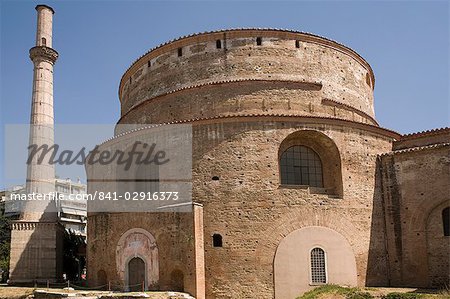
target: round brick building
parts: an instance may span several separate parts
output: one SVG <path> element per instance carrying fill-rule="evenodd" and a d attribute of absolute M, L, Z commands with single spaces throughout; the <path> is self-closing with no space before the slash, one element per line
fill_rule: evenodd
<path fill-rule="evenodd" d="M 159 128 L 175 124 L 192 125 L 192 212 L 133 213 L 129 212 L 88 212 L 88 278 L 91 286 L 100 286 L 108 283 L 130 289 L 140 276 L 145 288 L 186 291 L 199 298 L 294 298 L 317 285 L 328 283 L 358 286 L 384 284 L 387 265 L 383 230 L 382 201 L 378 191 L 377 158 L 379 154 L 391 151 L 393 140 L 400 138 L 397 133 L 379 127 L 374 114 L 373 91 L 375 81 L 372 69 L 366 61 L 354 51 L 336 42 L 311 34 L 292 31 L 268 29 L 236 29 L 197 34 L 181 38 L 156 47 L 135 61 L 122 77 L 119 89 L 121 113 L 115 136 L 99 148 L 107 148 L 135 133 L 124 129 L 123 124 L 143 126 L 156 123 Z M 87 165 L 88 180 L 96 170 Z M 139 131 L 151 134 L 154 127 L 150 126 Z"/>

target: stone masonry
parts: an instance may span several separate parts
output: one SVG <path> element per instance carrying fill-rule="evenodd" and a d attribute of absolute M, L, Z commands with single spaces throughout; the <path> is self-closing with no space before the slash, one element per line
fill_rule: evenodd
<path fill-rule="evenodd" d="M 388 129 L 381 128 L 375 120 L 373 94 L 375 79 L 371 67 L 361 56 L 347 47 L 325 38 L 301 32 L 270 29 L 234 29 L 191 35 L 158 46 L 136 60 L 121 78 L 119 89 L 121 114 L 114 138 L 99 145 L 104 150 L 133 133 L 118 125 L 129 124 L 140 126 L 178 124 L 192 124 L 193 138 L 192 174 L 194 213 L 88 213 L 88 279 L 91 287 L 111 281 L 127 288 L 127 282 L 120 273 L 129 265 L 117 262 L 121 238 L 136 229 L 144 230 L 158 249 L 159 272 L 146 280 L 147 285 L 163 290 L 182 289 L 199 298 L 294 298 L 317 285 L 311 278 L 311 249 L 320 247 L 325 253 L 326 283 L 365 286 L 430 286 L 448 284 L 448 264 L 438 262 L 448 255 L 448 238 L 442 235 L 442 220 L 439 215 L 448 204 L 448 130 L 441 131 L 439 139 L 430 133 L 419 137 L 432 143 L 423 145 Z M 321 160 L 323 187 L 281 184 L 280 156 L 293 145 L 313 149 Z M 223 246 L 214 246 L 214 237 L 219 235 Z M 87 165 L 88 180 L 96 170 Z M 152 126 L 143 129 L 152 134 Z"/>

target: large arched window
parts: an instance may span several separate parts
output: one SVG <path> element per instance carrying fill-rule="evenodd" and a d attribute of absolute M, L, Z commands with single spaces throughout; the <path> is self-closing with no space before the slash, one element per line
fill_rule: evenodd
<path fill-rule="evenodd" d="M 325 284 L 327 281 L 326 272 L 326 268 L 325 253 L 323 249 L 316 247 L 311 250 L 310 258 L 311 262 L 311 283 L 314 284 Z"/>
<path fill-rule="evenodd" d="M 322 163 L 319 157 L 315 151 L 308 147 L 296 145 L 288 148 L 280 155 L 281 184 L 290 185 L 308 185 L 314 187 L 323 187 L 322 168 Z"/>
<path fill-rule="evenodd" d="M 450 208 L 448 207 L 444 209 L 443 208 L 442 214 L 442 218 L 443 226 L 444 236 L 450 236 Z"/>

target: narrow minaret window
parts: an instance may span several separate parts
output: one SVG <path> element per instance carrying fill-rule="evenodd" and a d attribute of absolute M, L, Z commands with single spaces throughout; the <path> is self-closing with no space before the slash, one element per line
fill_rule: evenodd
<path fill-rule="evenodd" d="M 46 38 L 42 37 L 41 40 L 41 46 L 46 46 Z"/>

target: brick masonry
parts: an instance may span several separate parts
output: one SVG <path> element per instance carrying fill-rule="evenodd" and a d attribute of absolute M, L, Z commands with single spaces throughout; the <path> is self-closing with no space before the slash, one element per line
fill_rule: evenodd
<path fill-rule="evenodd" d="M 204 207 L 195 218 L 192 213 L 146 215 L 142 213 L 88 213 L 88 280 L 93 285 L 98 284 L 98 273 L 103 270 L 109 280 L 121 284 L 115 263 L 116 246 L 120 237 L 130 229 L 143 228 L 155 236 L 160 258 L 159 287 L 167 290 L 176 286 L 169 273 L 177 269 L 183 272 L 185 290 L 203 299 L 203 280 L 206 298 L 279 298 L 275 291 L 274 260 L 279 243 L 291 233 L 303 228 L 318 226 L 330 229 L 351 247 L 356 265 L 356 285 L 428 285 L 447 280 L 442 274 L 448 265 L 433 266 L 445 253 L 447 237 L 432 238 L 442 224 L 437 218 L 438 210 L 430 210 L 427 238 L 423 237 L 412 239 L 416 231 L 403 225 L 399 217 L 417 217 L 417 213 L 409 216 L 405 209 L 411 205 L 410 212 L 419 211 L 420 183 L 424 175 L 437 184 L 433 202 L 422 201 L 421 210 L 425 206 L 429 209 L 446 204 L 448 161 L 444 158 L 448 145 L 432 150 L 407 153 L 392 152 L 394 142 L 402 139 L 399 134 L 379 127 L 374 117 L 373 100 L 374 75 L 368 63 L 352 50 L 335 42 L 309 34 L 277 30 L 229 30 L 190 36 L 159 46 L 141 57 L 125 72 L 120 85 L 121 118 L 118 123 L 143 125 L 152 124 L 188 123 L 193 125 L 193 200 Z M 312 148 L 322 160 L 324 188 L 301 186 L 284 186 L 280 184 L 279 158 L 283 150 L 292 145 L 303 145 Z M 406 276 L 407 271 L 420 268 L 419 276 L 434 277 L 426 281 Z M 223 236 L 223 247 L 212 247 L 212 237 L 215 233 Z M 118 135 L 100 147 L 107 148 L 125 135 Z M 198 252 L 200 240 L 204 240 L 204 264 Z M 409 173 L 415 175 L 416 181 L 399 178 Z M 430 169 L 443 171 L 437 180 Z M 398 163 L 412 166 L 398 170 Z M 403 256 L 401 264 L 395 262 L 397 256 Z M 116 134 L 127 133 L 117 126 Z M 255 42 L 259 36 L 263 40 L 260 46 Z M 297 265 L 308 271 L 310 265 Z M 198 223 L 203 223 L 203 232 L 198 229 Z M 404 194 L 403 187 L 409 191 L 407 199 Z M 88 176 L 96 169 L 87 168 Z M 217 48 L 217 40 L 221 40 L 221 48 Z M 404 243 L 401 237 L 412 241 Z M 308 283 L 303 289 L 312 288 Z"/>

